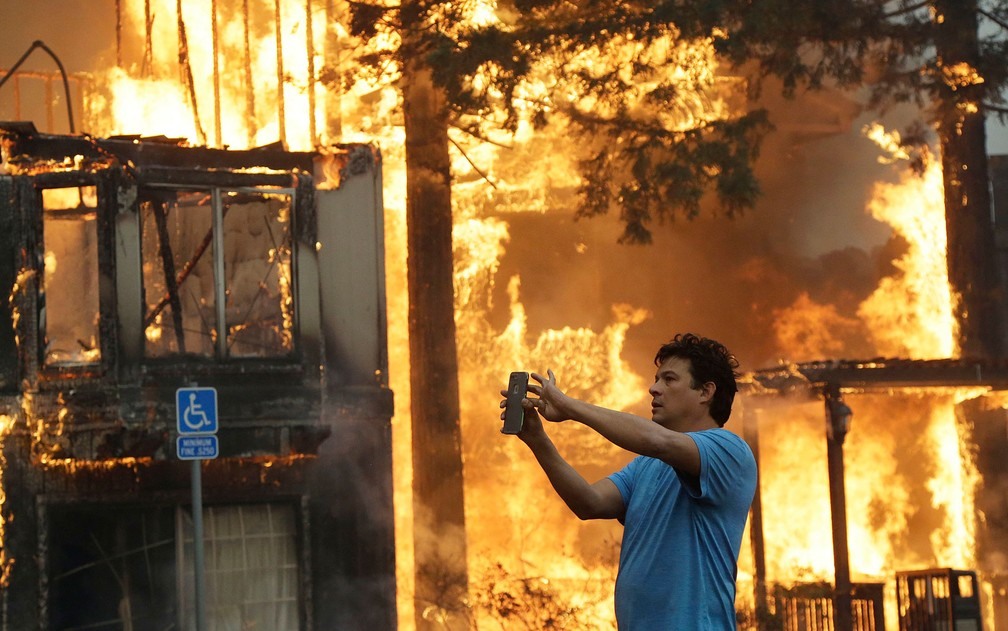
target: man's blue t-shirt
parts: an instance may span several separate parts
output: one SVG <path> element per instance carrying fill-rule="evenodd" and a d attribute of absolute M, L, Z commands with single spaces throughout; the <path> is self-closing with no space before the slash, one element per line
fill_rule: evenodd
<path fill-rule="evenodd" d="M 718 428 L 688 434 L 699 447 L 701 466 L 698 487 L 690 488 L 687 476 L 681 476 L 669 465 L 655 458 L 638 456 L 624 468 L 610 476 L 622 495 L 626 508 L 618 574 L 615 589 L 615 605 L 618 628 L 623 631 L 734 631 L 736 627 L 734 604 L 738 554 L 749 509 L 755 493 L 757 474 L 755 459 L 747 444 L 732 432 Z"/>

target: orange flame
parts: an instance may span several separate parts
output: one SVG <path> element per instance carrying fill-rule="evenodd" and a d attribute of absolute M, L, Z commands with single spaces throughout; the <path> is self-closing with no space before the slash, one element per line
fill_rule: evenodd
<path fill-rule="evenodd" d="M 922 178 L 904 171 L 897 184 L 878 184 L 868 210 L 876 218 L 892 225 L 895 232 L 903 237 L 909 246 L 906 254 L 893 263 L 902 275 L 884 279 L 873 295 L 860 306 L 859 315 L 866 323 L 880 354 L 920 359 L 952 357 L 955 352 L 955 322 L 952 310 L 953 303 L 947 274 L 943 187 L 940 165 L 932 160 Z M 887 137 L 877 126 L 868 130 L 869 135 L 890 142 L 899 138 Z"/>

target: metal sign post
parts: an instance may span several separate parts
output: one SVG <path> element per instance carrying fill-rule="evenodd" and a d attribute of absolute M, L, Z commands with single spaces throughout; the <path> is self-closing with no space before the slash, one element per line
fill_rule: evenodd
<path fill-rule="evenodd" d="M 177 428 L 177 455 L 179 459 L 191 461 L 191 478 L 193 537 L 193 551 L 195 594 L 195 631 L 205 630 L 205 583 L 201 465 L 201 460 L 216 458 L 219 452 L 217 432 L 217 394 L 215 388 L 186 387 L 176 390 Z"/>
<path fill-rule="evenodd" d="M 195 631 L 203 631 L 205 627 L 205 575 L 203 529 L 201 467 L 200 460 L 194 459 L 191 462 L 191 492 L 192 496 L 193 542 L 194 581 L 195 591 Z"/>

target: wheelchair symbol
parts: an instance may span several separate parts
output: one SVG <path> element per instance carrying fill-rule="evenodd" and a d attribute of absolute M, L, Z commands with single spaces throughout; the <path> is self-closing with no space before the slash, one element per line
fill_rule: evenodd
<path fill-rule="evenodd" d="M 179 434 L 216 434 L 218 425 L 217 397 L 215 388 L 179 388 L 176 394 L 176 408 L 177 426 Z"/>
<path fill-rule="evenodd" d="M 183 411 L 183 423 L 188 427 L 194 431 L 198 431 L 203 428 L 214 424 L 207 416 L 201 405 L 197 401 L 197 394 L 192 391 L 189 395 L 189 403 Z"/>

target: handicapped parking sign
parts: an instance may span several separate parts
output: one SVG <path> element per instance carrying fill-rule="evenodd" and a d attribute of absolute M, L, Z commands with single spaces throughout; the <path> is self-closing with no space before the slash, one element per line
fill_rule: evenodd
<path fill-rule="evenodd" d="M 215 434 L 218 430 L 217 399 L 216 389 L 212 387 L 186 387 L 178 389 L 176 393 L 177 415 L 177 427 L 179 435 L 198 434 Z"/>

